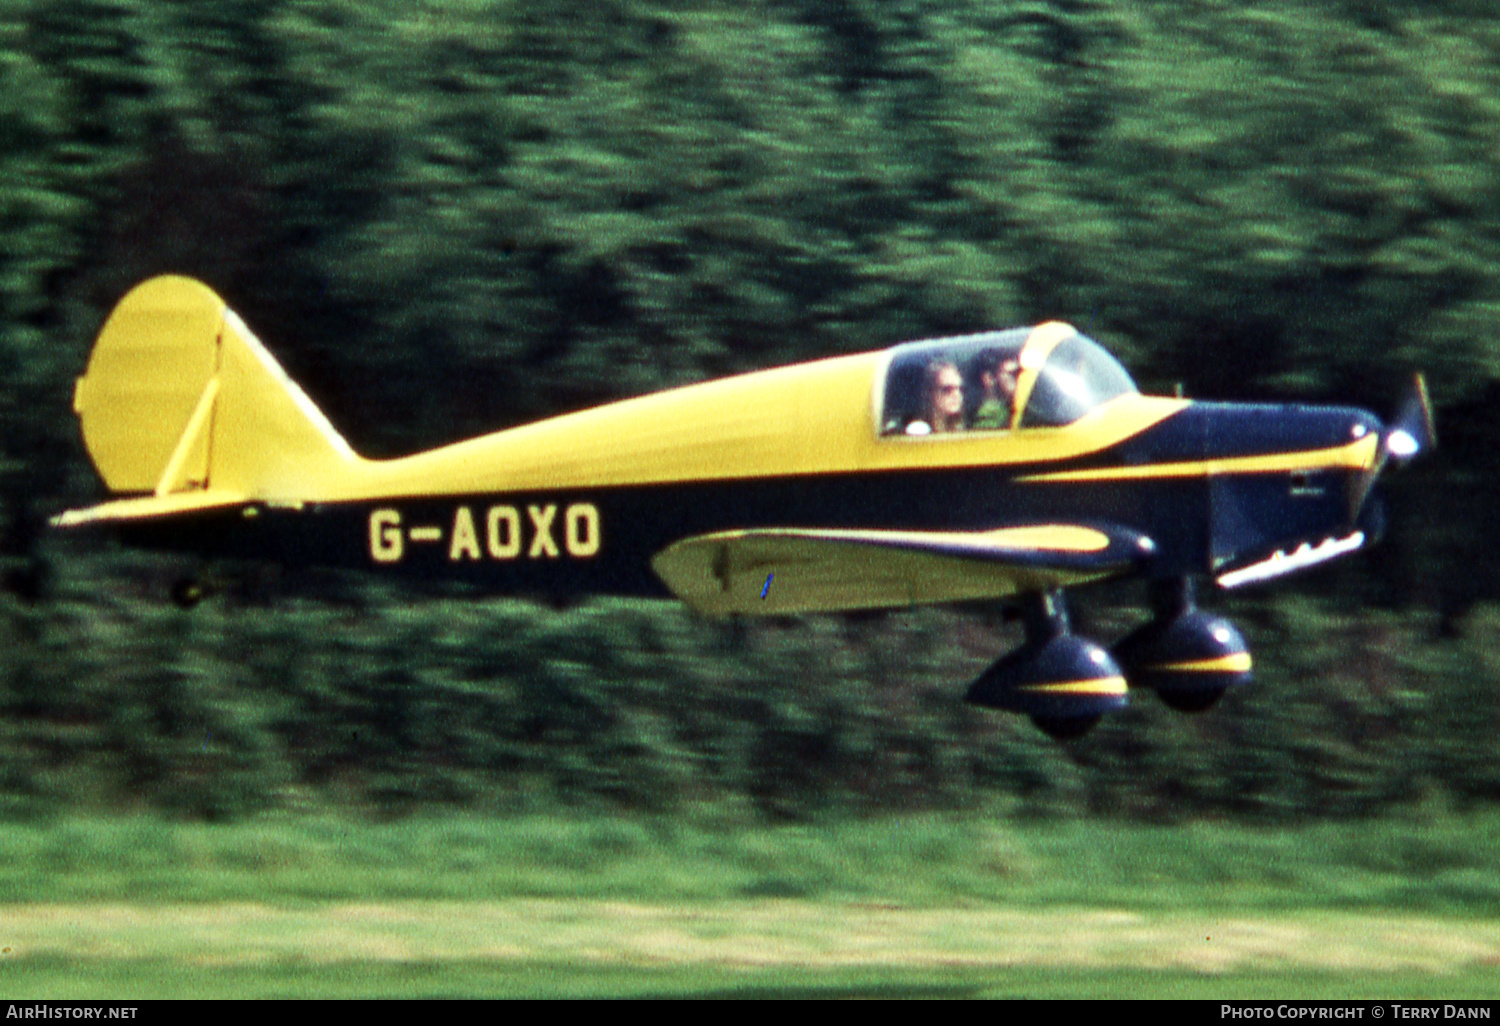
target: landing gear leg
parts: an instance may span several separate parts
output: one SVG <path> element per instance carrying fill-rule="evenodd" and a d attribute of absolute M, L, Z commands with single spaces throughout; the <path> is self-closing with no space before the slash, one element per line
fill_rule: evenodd
<path fill-rule="evenodd" d="M 1023 623 L 1026 635 L 1025 647 L 1043 648 L 1049 643 L 1068 634 L 1070 629 L 1070 619 L 1065 598 L 1061 590 L 1030 595 L 1022 610 Z M 1080 737 L 1092 730 L 1102 717 L 1102 713 L 1078 716 L 1058 716 L 1033 713 L 1031 717 L 1033 724 L 1055 740 L 1067 740 Z"/>
<path fill-rule="evenodd" d="M 1195 587 L 1193 580 L 1188 576 L 1155 580 L 1150 582 L 1150 601 L 1156 619 L 1166 621 L 1196 609 Z"/>
<path fill-rule="evenodd" d="M 1041 647 L 1056 638 L 1069 633 L 1070 621 L 1064 594 L 1059 590 L 1028 594 L 1023 601 L 1021 616 L 1025 633 L 1025 647 Z"/>

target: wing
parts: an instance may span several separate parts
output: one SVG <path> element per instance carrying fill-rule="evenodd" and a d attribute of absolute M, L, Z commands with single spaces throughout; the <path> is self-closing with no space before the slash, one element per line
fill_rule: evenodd
<path fill-rule="evenodd" d="M 652 560 L 652 568 L 671 592 L 701 613 L 717 616 L 739 613 L 781 613 L 865 609 L 999 597 L 1029 591 L 1053 589 L 1113 575 L 1138 567 L 1154 554 L 1155 544 L 1143 534 L 1113 525 L 1029 524 L 976 532 L 943 532 L 783 528 L 734 530 L 686 538 L 662 550 Z"/>

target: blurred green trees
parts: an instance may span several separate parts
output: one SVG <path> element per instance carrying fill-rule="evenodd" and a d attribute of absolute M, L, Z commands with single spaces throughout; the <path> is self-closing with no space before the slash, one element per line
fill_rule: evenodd
<path fill-rule="evenodd" d="M 511 600 L 429 599 L 408 604 L 389 594 L 352 605 L 283 597 L 264 607 L 225 597 L 185 613 L 116 580 L 98 590 L 97 559 L 68 564 L 48 605 L 1 604 L 8 653 L 0 709 L 0 816 L 36 817 L 67 809 L 96 812 L 124 807 L 221 820 L 271 808 L 344 808 L 386 816 L 435 807 L 532 814 L 558 809 L 676 813 L 705 808 L 778 820 L 879 812 L 961 809 L 1028 818 L 1099 814 L 1158 822 L 1225 816 L 1276 823 L 1413 809 L 1466 810 L 1500 800 L 1493 741 L 1500 719 L 1494 650 L 1500 615 L 1492 606 L 1472 615 L 1465 639 L 1436 640 L 1433 617 L 1368 612 L 1325 600 L 1237 601 L 1231 609 L 1257 641 L 1257 680 L 1202 716 L 1181 716 L 1144 692 L 1085 739 L 1058 745 L 1021 718 L 974 709 L 961 701 L 966 683 L 1021 637 L 1019 628 L 942 610 L 904 612 L 863 624 L 820 618 L 730 626 L 703 623 L 675 604 L 599 600 L 563 612 Z M 1139 612 L 1091 610 L 1090 631 L 1112 638 Z"/>
<path fill-rule="evenodd" d="M 1182 382 L 1191 396 L 1335 399 L 1387 410 L 1414 367 L 1430 372 L 1444 447 L 1435 460 L 1396 481 L 1392 537 L 1359 572 L 1338 574 L 1349 620 L 1306 598 L 1270 601 L 1251 632 L 1265 684 L 1206 721 L 1135 713 L 1074 758 L 953 704 L 977 658 L 923 649 L 928 620 L 903 621 L 899 645 L 877 628 L 756 629 L 748 647 L 671 612 L 594 608 L 558 616 L 521 605 L 405 607 L 371 599 L 357 616 L 311 606 L 208 612 L 201 623 L 101 598 L 129 577 L 100 563 L 98 592 L 0 608 L 9 648 L 0 672 L 6 793 L 28 808 L 103 790 L 205 815 L 256 807 L 302 785 L 393 803 L 501 801 L 500 790 L 665 807 L 700 794 L 747 796 L 765 810 L 969 803 L 999 793 L 1022 809 L 1358 814 L 1436 793 L 1452 801 L 1491 800 L 1494 671 L 1484 641 L 1500 579 L 1493 531 L 1500 380 L 1500 16 L 1483 4 L 1008 2 L 969 0 L 551 1 L 7 0 L 0 4 L 0 560 L 17 595 L 39 593 L 43 518 L 98 494 L 70 412 L 71 383 L 107 310 L 135 281 L 166 270 L 196 275 L 224 294 L 361 451 L 388 455 L 663 386 L 931 335 L 1066 317 L 1107 342 L 1152 390 Z M 1352 615 L 1362 599 L 1443 618 Z M 1465 639 L 1429 650 L 1428 633 L 1464 622 Z M 835 683 L 787 691 L 814 666 Z"/>

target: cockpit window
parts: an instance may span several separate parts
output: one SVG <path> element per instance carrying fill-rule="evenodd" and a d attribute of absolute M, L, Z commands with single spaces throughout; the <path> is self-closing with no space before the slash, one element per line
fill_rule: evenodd
<path fill-rule="evenodd" d="M 1076 334 L 1064 339 L 1055 346 L 1035 376 L 1020 421 L 1020 427 L 1065 425 L 1074 422 L 1102 403 L 1120 395 L 1137 391 L 1132 380 L 1120 364 L 1097 344 L 1084 336 Z"/>
<path fill-rule="evenodd" d="M 882 434 L 916 436 L 968 430 L 980 423 L 992 429 L 1009 428 L 1013 411 L 1008 403 L 1000 404 L 997 384 L 992 383 L 995 372 L 1007 362 L 1018 370 L 1019 355 L 1031 329 L 1016 329 L 963 337 L 905 344 L 895 348 L 886 376 L 881 415 Z"/>
<path fill-rule="evenodd" d="M 882 435 L 924 436 L 962 431 L 987 431 L 1070 423 L 1105 401 L 1136 389 L 1125 370 L 1097 344 L 1060 323 L 1034 327 L 900 345 L 893 350 L 880 397 L 880 422 Z"/>

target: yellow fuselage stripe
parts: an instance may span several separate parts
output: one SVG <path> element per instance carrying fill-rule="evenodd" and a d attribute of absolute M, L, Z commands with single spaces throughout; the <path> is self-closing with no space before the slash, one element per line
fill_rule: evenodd
<path fill-rule="evenodd" d="M 1378 438 L 1372 434 L 1361 440 L 1341 446 L 1270 454 L 1133 466 L 1106 467 L 1082 470 L 1049 472 L 1020 476 L 1016 480 L 1023 482 L 1105 481 L 1207 476 L 1240 473 L 1261 473 L 1342 468 L 1362 471 L 1372 466 L 1377 454 Z"/>

